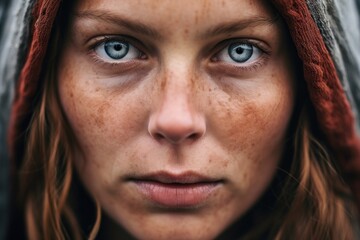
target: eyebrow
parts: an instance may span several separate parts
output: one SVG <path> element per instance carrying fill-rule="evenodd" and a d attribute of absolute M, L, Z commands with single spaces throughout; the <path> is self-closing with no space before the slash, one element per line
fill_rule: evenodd
<path fill-rule="evenodd" d="M 101 20 L 112 24 L 119 25 L 120 25 L 130 30 L 137 32 L 139 32 L 150 37 L 152 37 L 156 39 L 160 39 L 161 35 L 158 31 L 151 27 L 141 23 L 135 20 L 130 20 L 123 17 L 118 16 L 106 11 L 100 11 L 94 10 L 96 11 L 83 11 L 75 14 L 75 17 L 96 20 Z"/>
<path fill-rule="evenodd" d="M 260 26 L 272 25 L 276 23 L 278 19 L 279 19 L 277 14 L 271 18 L 267 17 L 253 17 L 241 20 L 234 21 L 232 22 L 222 23 L 211 28 L 207 30 L 203 33 L 201 35 L 202 38 L 207 38 L 212 36 L 229 34 L 246 29 L 246 28 Z"/>
<path fill-rule="evenodd" d="M 126 18 L 112 13 L 107 11 L 92 10 L 90 11 L 83 11 L 75 13 L 75 17 L 95 20 L 99 20 L 107 22 L 113 24 L 122 26 L 128 29 L 156 39 L 162 39 L 162 34 L 154 28 L 151 27 L 136 20 Z M 250 17 L 250 18 L 223 23 L 210 28 L 199 34 L 200 38 L 208 38 L 212 36 L 230 34 L 251 27 L 255 27 L 261 25 L 273 25 L 279 19 L 278 15 L 270 17 Z"/>

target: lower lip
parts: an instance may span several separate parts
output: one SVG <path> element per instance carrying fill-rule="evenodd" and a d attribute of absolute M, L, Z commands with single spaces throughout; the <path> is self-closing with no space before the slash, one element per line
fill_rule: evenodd
<path fill-rule="evenodd" d="M 219 186 L 219 182 L 204 183 L 182 184 L 169 184 L 157 182 L 149 181 L 136 181 L 135 183 L 142 194 L 151 201 L 156 204 L 164 207 L 171 208 L 193 208 L 198 207 L 206 201 L 209 197 L 212 192 Z"/>

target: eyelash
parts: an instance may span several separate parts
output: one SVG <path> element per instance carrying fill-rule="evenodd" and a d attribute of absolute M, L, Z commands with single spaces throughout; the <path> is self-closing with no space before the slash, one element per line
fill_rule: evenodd
<path fill-rule="evenodd" d="M 220 64 L 228 68 L 238 71 L 252 71 L 256 70 L 260 67 L 261 67 L 265 64 L 267 59 L 271 54 L 271 53 L 270 49 L 263 44 L 256 40 L 244 39 L 229 39 L 224 41 L 223 41 L 215 47 L 213 57 L 210 59 L 211 63 Z M 255 60 L 250 62 L 251 63 L 238 63 L 234 61 L 232 62 L 234 63 L 228 63 L 224 61 L 219 61 L 217 56 L 223 51 L 228 49 L 232 44 L 246 45 L 250 45 L 251 47 L 256 48 L 259 52 L 260 56 Z"/>
<path fill-rule="evenodd" d="M 147 55 L 142 50 L 143 47 L 139 46 L 141 44 L 139 43 L 133 43 L 137 41 L 137 40 L 130 37 L 124 36 L 125 37 L 117 36 L 104 36 L 102 37 L 97 39 L 90 45 L 88 53 L 94 62 L 103 66 L 104 67 L 114 67 L 119 66 L 119 64 L 123 65 L 125 64 L 129 64 L 129 62 L 133 62 L 133 63 L 137 60 L 145 60 L 147 59 Z M 125 43 L 132 47 L 136 49 L 139 53 L 140 54 L 138 58 L 124 61 L 107 61 L 105 60 L 97 54 L 96 49 L 103 44 L 109 43 L 110 42 L 118 42 Z"/>
<path fill-rule="evenodd" d="M 271 53 L 270 50 L 265 47 L 260 43 L 258 41 L 246 39 L 229 39 L 221 42 L 216 46 L 210 59 L 210 63 L 215 63 L 237 71 L 254 71 L 260 67 L 264 64 Z M 120 65 L 133 64 L 138 60 L 145 60 L 149 58 L 140 47 L 141 43 L 132 43 L 138 40 L 128 37 L 120 37 L 104 36 L 91 45 L 89 53 L 95 63 L 101 65 L 105 67 L 115 67 Z M 102 45 L 114 41 L 125 43 L 134 48 L 139 52 L 140 56 L 139 58 L 131 59 L 132 60 L 118 61 L 107 61 L 101 58 L 96 52 L 96 48 Z M 235 62 L 233 63 L 228 63 L 224 61 L 219 61 L 218 57 L 221 52 L 229 48 L 233 44 L 239 44 L 248 45 L 259 50 L 260 56 L 249 64 L 247 65 Z"/>

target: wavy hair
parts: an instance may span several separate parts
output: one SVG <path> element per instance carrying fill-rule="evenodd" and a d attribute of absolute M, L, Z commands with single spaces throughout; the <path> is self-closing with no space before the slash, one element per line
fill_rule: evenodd
<path fill-rule="evenodd" d="M 310 130 L 314 128 L 309 120 L 309 115 L 305 107 L 301 113 L 297 129 L 295 133 L 294 150 L 294 155 L 285 185 L 280 194 L 278 203 L 277 203 L 279 211 L 283 216 L 275 235 L 275 239 L 291 239 L 293 235 L 298 239 L 354 239 L 354 231 L 351 222 L 355 220 L 355 207 L 352 201 L 351 192 L 339 174 L 338 168 L 329 152 L 321 142 L 314 135 Z"/>
<path fill-rule="evenodd" d="M 265 235 L 269 238 L 278 240 L 287 239 L 327 239 L 331 240 L 342 239 L 355 239 L 356 208 L 353 202 L 351 192 L 339 173 L 338 168 L 330 151 L 326 149 L 326 145 L 320 142 L 321 137 L 315 137 L 318 132 L 316 128 L 315 120 L 311 118 L 312 114 L 309 113 L 309 105 L 304 105 L 301 110 L 293 138 L 289 147 L 291 153 L 288 159 L 283 159 L 286 163 L 278 168 L 278 173 L 270 189 L 275 193 L 275 199 L 271 211 L 265 214 L 263 227 L 250 231 L 249 239 L 263 239 L 259 237 Z"/>
<path fill-rule="evenodd" d="M 18 181 L 20 190 L 18 197 L 20 205 L 23 209 L 24 214 L 27 238 L 32 239 L 83 239 L 85 238 L 94 239 L 99 228 L 100 224 L 101 213 L 100 206 L 95 202 L 96 219 L 90 233 L 85 233 L 80 225 L 69 196 L 71 188 L 75 181 L 73 179 L 74 173 L 73 169 L 74 149 L 77 143 L 70 129 L 64 114 L 60 106 L 60 102 L 57 89 L 56 74 L 56 69 L 58 57 L 58 49 L 61 44 L 59 40 L 61 29 L 54 28 L 48 49 L 49 49 L 46 59 L 48 65 L 46 69 L 43 73 L 43 79 L 39 99 L 35 105 L 33 115 L 27 133 L 25 152 L 21 167 L 19 173 L 19 177 Z"/>

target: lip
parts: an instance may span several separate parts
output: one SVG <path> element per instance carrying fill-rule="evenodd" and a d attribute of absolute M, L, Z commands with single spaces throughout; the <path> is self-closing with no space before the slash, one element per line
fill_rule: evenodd
<path fill-rule="evenodd" d="M 167 172 L 157 172 L 157 173 L 127 178 L 129 181 L 135 184 L 140 193 L 149 201 L 160 207 L 171 208 L 195 208 L 200 206 L 206 202 L 206 201 L 222 182 L 222 180 L 212 178 L 193 172 L 186 172 L 179 174 L 174 174 Z"/>

